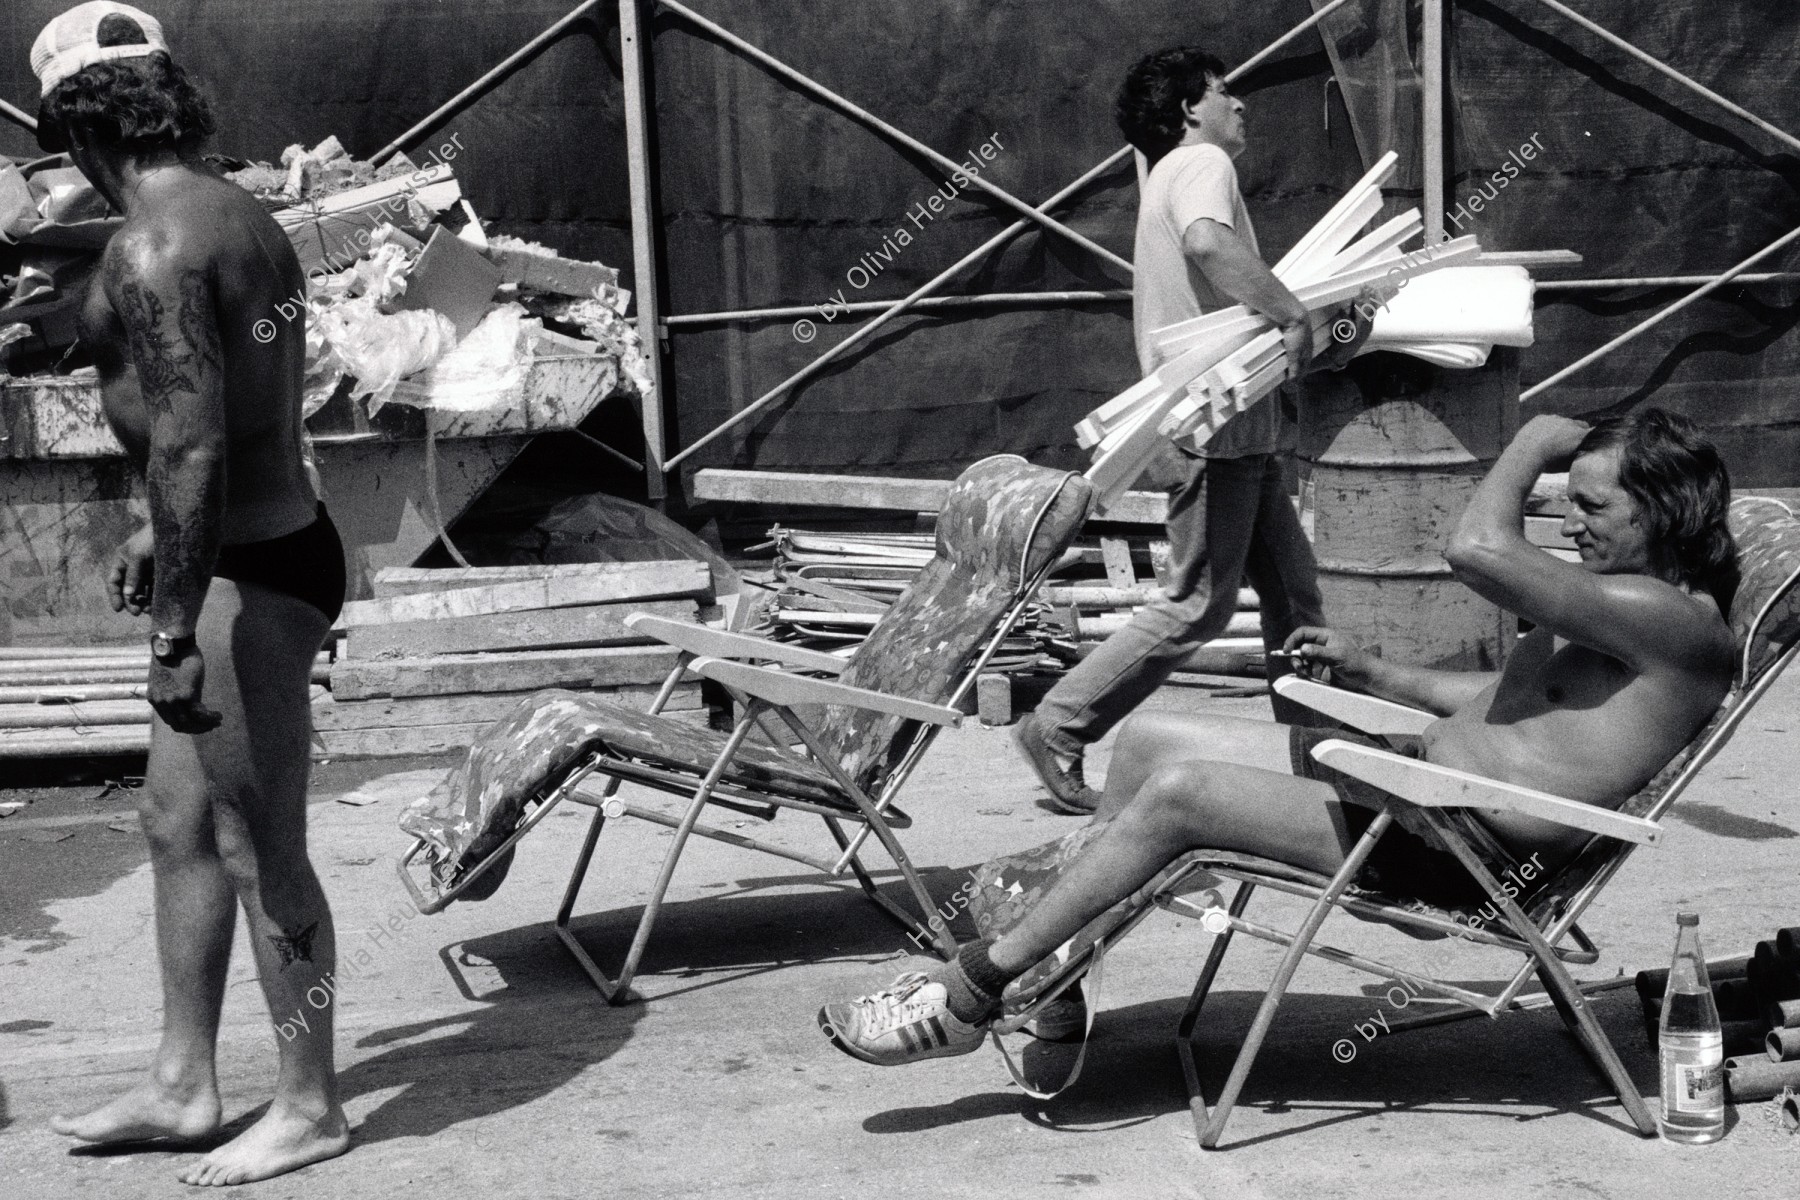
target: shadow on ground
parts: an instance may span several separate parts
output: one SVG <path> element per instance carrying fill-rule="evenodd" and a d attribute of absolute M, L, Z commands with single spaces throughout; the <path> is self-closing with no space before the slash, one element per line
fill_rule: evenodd
<path fill-rule="evenodd" d="M 1510 1015 L 1497 1021 L 1472 1020 L 1364 1039 L 1356 1030 L 1384 1007 L 1378 996 L 1359 997 L 1292 993 L 1284 1002 L 1224 1135 L 1227 1147 L 1302 1136 L 1328 1125 L 1379 1119 L 1389 1113 L 1412 1110 L 1507 1116 L 1521 1123 L 1575 1113 L 1628 1138 L 1636 1129 L 1553 1010 Z M 920 1132 L 1017 1112 L 1036 1124 L 1072 1133 L 1104 1132 L 1188 1108 L 1173 1035 L 1185 1004 L 1185 996 L 1102 1012 L 1097 1017 L 1085 1068 L 1077 1085 L 1053 1100 L 1038 1102 L 1013 1089 L 963 1097 L 944 1105 L 893 1109 L 868 1116 L 863 1128 L 878 1135 Z M 1204 1094 L 1215 1100 L 1263 995 L 1258 991 L 1215 991 L 1208 1001 L 1198 1055 Z M 1628 990 L 1596 997 L 1591 1004 L 1642 1094 L 1655 1093 L 1655 1061 L 1645 1047 L 1635 997 Z M 1073 1050 L 1019 1036 L 1008 1040 L 1032 1083 L 1050 1086 L 1064 1078 Z M 1312 1118 L 1268 1133 L 1261 1116 L 1296 1113 Z M 1332 1048 L 1345 1038 L 1357 1049 L 1352 1061 L 1338 1062 Z M 1404 1015 L 1387 1009 L 1390 1023 Z"/>
<path fill-rule="evenodd" d="M 388 1028 L 358 1038 L 356 1048 L 379 1051 L 344 1070 L 339 1079 L 345 1100 L 390 1091 L 355 1128 L 356 1142 L 366 1145 L 394 1138 L 434 1136 L 553 1094 L 624 1046 L 647 1011 L 644 1000 L 608 1006 L 545 924 L 519 927 L 444 946 L 439 955 L 463 995 L 483 1006 L 472 1012 Z M 818 882 L 817 875 L 744 879 L 721 885 L 717 896 L 665 905 L 645 959 L 643 993 L 659 1004 L 800 962 L 834 958 L 883 959 L 915 951 L 905 934 L 851 884 L 769 894 L 768 889 Z M 637 904 L 577 918 L 572 924 L 583 945 L 611 973 L 629 943 L 642 909 Z M 934 894 L 951 891 L 963 873 L 945 870 L 925 877 Z M 903 903 L 908 893 L 897 881 L 882 884 L 882 894 Z M 257 1114 L 232 1122 L 235 1130 Z"/>

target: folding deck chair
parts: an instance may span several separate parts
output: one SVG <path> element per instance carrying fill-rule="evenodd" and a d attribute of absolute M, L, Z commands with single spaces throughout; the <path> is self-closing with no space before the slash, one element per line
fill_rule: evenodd
<path fill-rule="evenodd" d="M 416 840 L 397 865 L 420 912 L 437 912 L 458 897 L 491 894 L 516 842 L 567 800 L 595 809 L 555 917 L 555 933 L 609 1003 L 625 1002 L 686 842 L 692 834 L 798 861 L 834 878 L 851 871 L 864 892 L 903 927 L 948 957 L 956 945 L 894 833 L 911 821 L 893 803 L 940 727 L 960 722 L 958 705 L 1086 519 L 1092 491 L 1080 476 L 1033 466 L 1015 455 L 997 455 L 970 466 L 953 484 L 936 524 L 935 553 L 848 659 L 756 637 L 639 614 L 627 621 L 682 652 L 647 714 L 595 697 L 555 691 L 539 693 L 481 736 L 462 769 L 404 815 L 401 824 Z M 570 915 L 607 820 L 627 815 L 670 827 L 676 832 L 617 977 L 609 978 L 568 928 Z M 821 817 L 837 848 L 834 858 L 811 855 L 699 823 L 709 804 L 768 821 L 789 808 Z M 716 681 L 732 695 L 741 713 L 728 735 L 659 716 L 675 685 L 688 673 Z M 878 892 L 858 854 L 871 833 L 895 862 L 919 912 L 909 912 Z M 679 815 L 614 794 L 627 780 L 686 800 Z M 414 880 L 415 864 L 429 865 L 426 884 Z M 590 774 L 606 778 L 603 789 L 586 784 Z M 760 727 L 769 745 L 746 740 Z"/>
<path fill-rule="evenodd" d="M 1614 812 L 1341 740 L 1326 740 L 1312 751 L 1319 761 L 1379 787 L 1396 797 L 1378 814 L 1339 870 L 1330 877 L 1258 856 L 1204 849 L 1181 856 L 1145 888 L 1096 920 L 1057 955 L 1020 980 L 997 1033 L 1019 1029 L 1049 1000 L 1071 986 L 1155 905 L 1198 920 L 1215 938 L 1176 1033 L 1198 1143 L 1215 1149 L 1302 956 L 1308 954 L 1386 978 L 1467 1007 L 1392 1024 L 1393 1031 L 1481 1013 L 1490 1017 L 1539 1004 L 1517 999 L 1529 975 L 1538 974 L 1546 995 L 1645 1137 L 1655 1134 L 1656 1123 L 1565 965 L 1597 962 L 1599 949 L 1576 924 L 1637 846 L 1658 844 L 1665 814 L 1800 651 L 1800 521 L 1776 500 L 1746 497 L 1731 504 L 1731 528 L 1739 548 L 1742 579 L 1729 616 L 1739 659 L 1730 693 L 1700 733 L 1639 793 Z M 1314 945 L 1314 937 L 1333 907 L 1423 936 L 1458 938 L 1519 953 L 1525 960 L 1497 992 L 1478 992 L 1327 945 Z M 1212 1110 L 1202 1095 L 1194 1037 L 1203 1005 L 1234 935 L 1239 932 L 1288 947 Z M 1470 925 L 1473 909 L 1449 910 L 1356 887 L 1352 881 L 1396 815 L 1429 828 L 1452 851 L 1501 916 Z M 1565 866 L 1509 898 L 1498 878 L 1519 865 L 1472 814 L 1472 808 L 1504 809 L 1584 830 L 1594 836 Z M 1436 718 L 1415 709 L 1288 676 L 1276 682 L 1278 692 L 1369 734 L 1419 733 Z M 1314 901 L 1298 931 L 1290 933 L 1247 920 L 1243 913 L 1259 885 Z M 1207 873 L 1239 883 L 1227 906 L 1215 891 L 1197 889 Z"/>

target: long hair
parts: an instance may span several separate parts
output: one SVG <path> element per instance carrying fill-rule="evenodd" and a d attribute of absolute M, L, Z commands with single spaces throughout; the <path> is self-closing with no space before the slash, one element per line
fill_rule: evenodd
<path fill-rule="evenodd" d="M 1578 446 L 1577 456 L 1616 448 L 1620 453 L 1619 482 L 1639 507 L 1648 540 L 1653 570 L 1666 581 L 1706 591 L 1716 599 L 1722 612 L 1728 612 L 1739 578 L 1736 547 L 1726 523 L 1730 497 L 1729 473 L 1716 447 L 1690 419 L 1652 406 L 1596 424 Z"/>
<path fill-rule="evenodd" d="M 43 100 L 40 109 L 39 141 L 47 150 L 61 150 L 65 131 L 80 130 L 83 140 L 138 154 L 163 148 L 181 150 L 196 146 L 215 129 L 210 106 L 184 70 L 165 53 L 157 52 L 143 57 L 95 63 L 60 82 Z"/>
<path fill-rule="evenodd" d="M 1153 164 L 1180 143 L 1186 124 L 1182 104 L 1200 101 L 1216 80 L 1221 80 L 1227 71 L 1221 59 L 1198 47 L 1186 46 L 1164 49 L 1141 58 L 1128 71 L 1114 103 L 1115 121 L 1127 140 Z"/>

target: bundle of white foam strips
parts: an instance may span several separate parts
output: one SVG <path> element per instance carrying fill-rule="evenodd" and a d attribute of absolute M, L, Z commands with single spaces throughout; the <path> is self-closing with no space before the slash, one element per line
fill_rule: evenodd
<path fill-rule="evenodd" d="M 1466 236 L 1405 252 L 1400 246 L 1422 233 L 1422 218 L 1415 208 L 1358 237 L 1382 207 L 1381 187 L 1395 173 L 1396 155 L 1388 152 L 1272 269 L 1309 310 L 1316 352 L 1355 333 L 1344 315 L 1353 301 L 1378 306 L 1369 336 L 1358 353 L 1379 349 L 1404 352 L 1447 367 L 1472 368 L 1484 364 L 1493 345 L 1525 347 L 1532 342 L 1532 283 L 1522 266 L 1475 265 L 1482 251 L 1476 237 Z M 1096 452 L 1088 474 L 1101 509 L 1117 499 L 1147 466 L 1161 437 L 1198 452 L 1227 421 L 1275 391 L 1290 375 L 1281 332 L 1265 317 L 1239 304 L 1161 329 L 1152 335 L 1162 363 L 1152 374 L 1100 407 L 1075 427 L 1079 444 Z"/>

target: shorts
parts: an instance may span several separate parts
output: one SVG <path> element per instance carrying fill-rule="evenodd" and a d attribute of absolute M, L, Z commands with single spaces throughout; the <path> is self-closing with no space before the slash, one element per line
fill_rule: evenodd
<path fill-rule="evenodd" d="M 1416 899 L 1444 909 L 1480 908 L 1489 899 L 1455 855 L 1428 842 L 1396 821 L 1382 835 L 1355 879 L 1356 886 L 1398 899 Z M 1381 739 L 1342 729 L 1289 727 L 1292 771 L 1296 776 L 1329 784 L 1338 792 L 1347 838 L 1351 845 L 1364 834 L 1387 801 L 1393 798 L 1390 793 L 1318 762 L 1311 755 L 1312 748 L 1323 741 L 1337 739 L 1424 760 L 1423 740 L 1411 735 L 1389 735 Z"/>
<path fill-rule="evenodd" d="M 342 611 L 347 581 L 343 547 L 337 531 L 320 501 L 315 521 L 294 533 L 262 541 L 221 546 L 213 577 L 258 585 L 294 597 L 318 609 L 333 623 Z"/>

